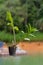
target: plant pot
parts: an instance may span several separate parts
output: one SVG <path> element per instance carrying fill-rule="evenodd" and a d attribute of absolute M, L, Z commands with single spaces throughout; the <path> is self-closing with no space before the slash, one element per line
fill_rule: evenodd
<path fill-rule="evenodd" d="M 13 46 L 9 47 L 11 46 L 8 47 L 9 51 L 9 55 L 14 56 L 16 51 L 16 45 L 15 47 Z"/>

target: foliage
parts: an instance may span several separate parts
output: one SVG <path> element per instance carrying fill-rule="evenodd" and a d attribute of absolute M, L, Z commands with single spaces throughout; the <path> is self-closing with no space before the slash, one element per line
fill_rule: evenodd
<path fill-rule="evenodd" d="M 7 18 L 6 19 L 11 22 L 7 24 L 7 25 L 11 26 L 13 30 L 19 30 L 17 26 L 14 27 L 13 19 L 10 12 L 8 10 L 7 13 Z"/>
<path fill-rule="evenodd" d="M 31 26 L 30 22 L 27 26 L 26 24 L 27 29 L 27 33 L 32 33 L 38 31 L 38 29 L 32 26 Z"/>
<path fill-rule="evenodd" d="M 4 31 L 0 31 L 0 41 L 7 42 L 12 42 L 13 38 L 13 35 L 9 33 L 7 33 Z"/>
<path fill-rule="evenodd" d="M 43 1 L 42 0 L 0 0 L 0 31 L 3 31 L 3 30 L 7 32 L 9 32 L 11 33 L 14 32 L 14 30 L 16 31 L 17 30 L 18 31 L 19 30 L 19 33 L 20 31 L 24 31 L 24 34 L 23 33 L 20 34 L 21 37 L 21 39 L 24 39 L 24 37 L 27 37 L 28 36 L 27 31 L 29 33 L 31 32 L 31 33 L 35 31 L 38 29 L 39 30 L 43 32 Z M 18 34 L 19 35 L 18 32 L 16 34 Z M 8 16 L 6 17 L 6 15 Z M 18 37 L 20 39 L 20 37 Z M 6 13 L 7 12 L 7 14 Z M 24 35 L 22 36 L 22 35 Z M 23 36 L 25 36 L 23 37 Z M 29 24 L 30 23 L 30 24 Z M 29 25 L 28 24 L 29 24 Z M 26 35 L 25 34 L 26 34 Z"/>
<path fill-rule="evenodd" d="M 39 23 L 41 23 L 37 21 L 40 20 L 42 17 L 43 19 L 43 1 L 41 0 L 36 1 L 38 0 L 12 0 L 14 1 L 10 0 L 0 0 L 0 19 L 1 25 L 0 30 L 1 28 L 4 29 L 2 28 L 6 29 L 7 27 L 6 22 L 7 24 L 6 17 L 6 11 L 10 10 L 11 13 L 13 18 L 14 24 L 19 27 L 20 31 L 21 30 L 27 31 L 25 30 L 26 24 L 30 23 L 32 26 L 39 28 L 37 26 L 37 23 L 40 29 Z M 2 24 L 2 22 L 3 22 L 3 23 Z M 42 23 L 43 23 L 43 22 L 42 21 Z M 24 24 L 23 25 L 23 23 L 24 23 Z M 35 24 L 36 24 L 36 25 L 35 26 Z M 7 28 L 7 30 L 8 30 L 8 29 Z M 42 30 L 43 30 L 43 29 L 42 28 Z"/>
<path fill-rule="evenodd" d="M 11 27 L 13 31 L 14 39 L 13 38 L 14 43 L 16 43 L 15 32 L 16 29 L 18 31 L 19 30 L 17 26 L 14 26 L 13 19 L 11 15 L 10 11 L 7 11 L 7 20 L 11 22 L 6 25 L 12 26 Z"/>
<path fill-rule="evenodd" d="M 31 34 L 37 36 L 35 37 L 31 36 L 27 33 L 18 32 L 20 33 L 16 34 L 16 40 L 17 42 L 22 41 L 24 41 L 24 38 L 28 38 L 32 40 L 30 41 L 43 41 L 43 33 L 39 32 L 35 32 Z M 13 38 L 13 34 L 7 33 L 4 31 L 0 31 L 0 41 L 9 42 L 7 43 L 12 43 Z"/>

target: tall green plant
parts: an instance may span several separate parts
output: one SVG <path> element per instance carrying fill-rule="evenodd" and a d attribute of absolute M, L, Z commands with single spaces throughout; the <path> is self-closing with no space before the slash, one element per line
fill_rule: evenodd
<path fill-rule="evenodd" d="M 14 43 L 16 43 L 15 31 L 16 29 L 18 31 L 19 30 L 17 26 L 14 26 L 14 23 L 13 18 L 10 11 L 7 11 L 6 19 L 11 22 L 6 24 L 9 26 L 11 26 L 11 27 L 13 31 L 14 39 Z"/>

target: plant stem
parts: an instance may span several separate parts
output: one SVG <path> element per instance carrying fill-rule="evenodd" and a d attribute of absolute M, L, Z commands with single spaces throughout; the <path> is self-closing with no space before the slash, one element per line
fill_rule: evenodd
<path fill-rule="evenodd" d="M 16 44 L 16 41 L 15 30 L 13 29 L 14 40 L 13 44 Z"/>

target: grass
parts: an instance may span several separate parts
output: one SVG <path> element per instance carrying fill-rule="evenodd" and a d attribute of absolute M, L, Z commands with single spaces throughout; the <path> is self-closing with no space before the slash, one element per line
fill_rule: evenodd
<path fill-rule="evenodd" d="M 25 39 L 23 38 L 28 38 L 32 41 L 43 41 L 43 33 L 41 32 L 37 32 L 31 33 L 37 37 L 33 37 L 31 36 L 27 33 L 24 33 L 20 32 L 16 34 L 16 41 L 18 42 L 19 41 L 23 41 Z M 0 41 L 8 42 L 12 42 L 13 38 L 13 35 L 9 33 L 7 33 L 4 31 L 0 31 Z"/>
<path fill-rule="evenodd" d="M 21 33 L 17 34 L 16 36 L 16 40 L 19 41 L 23 41 L 25 39 L 23 38 L 28 38 L 32 41 L 43 41 L 43 33 L 41 32 L 33 32 L 35 33 L 31 33 L 37 37 L 30 36 L 28 33 L 23 33 L 25 34 Z"/>
<path fill-rule="evenodd" d="M 43 33 L 41 32 L 36 32 L 32 34 L 36 36 L 36 37 L 29 36 L 29 37 L 31 40 L 32 41 L 43 41 Z"/>
<path fill-rule="evenodd" d="M 1 64 L 0 65 L 43 65 L 43 55 L 36 55 L 36 56 L 17 56 L 17 57 L 3 57 L 3 58 L 0 58 L 1 61 L 0 62 Z M 2 62 L 2 63 L 1 62 Z"/>

